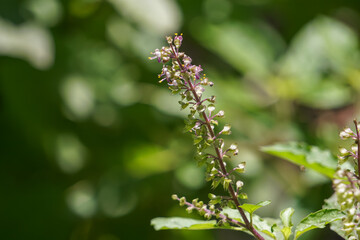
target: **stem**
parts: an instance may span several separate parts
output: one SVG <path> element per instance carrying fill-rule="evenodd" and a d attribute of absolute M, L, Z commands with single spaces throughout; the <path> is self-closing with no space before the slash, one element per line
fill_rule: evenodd
<path fill-rule="evenodd" d="M 228 191 L 240 214 L 244 222 L 246 227 L 256 238 L 260 240 L 264 240 L 264 238 L 260 235 L 249 221 L 246 216 L 243 209 L 239 207 L 240 204 L 237 197 L 235 192 L 232 186 L 232 184 L 229 184 Z M 228 174 L 223 160 L 223 156 L 221 151 L 217 146 L 213 145 L 217 156 L 218 162 L 220 166 L 222 172 L 226 177 Z M 185 80 L 189 85 L 190 90 L 192 93 L 194 97 L 197 104 L 201 104 L 201 100 L 197 93 L 196 93 L 194 85 L 190 79 L 190 78 L 188 74 L 184 74 Z M 216 137 L 214 132 L 211 126 L 210 120 L 204 110 L 201 114 L 204 120 L 211 137 L 214 138 Z M 185 73 L 185 70 L 172 44 L 170 44 L 170 45 L 181 70 L 181 71 Z"/>
<path fill-rule="evenodd" d="M 357 160 L 358 172 L 358 176 L 360 176 L 360 139 L 358 126 L 357 126 L 358 124 L 356 119 L 354 119 L 354 122 L 356 131 L 356 135 L 357 151 Z"/>

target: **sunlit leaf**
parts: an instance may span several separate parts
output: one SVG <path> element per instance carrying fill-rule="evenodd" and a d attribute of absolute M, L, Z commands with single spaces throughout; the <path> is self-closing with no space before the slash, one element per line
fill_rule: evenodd
<path fill-rule="evenodd" d="M 336 72 L 340 72 L 346 70 L 346 65 L 351 66 L 356 58 L 356 53 L 359 52 L 356 33 L 349 28 L 349 27 L 337 20 L 321 16 L 306 24 L 297 34 L 292 41 L 288 51 L 283 60 L 281 67 L 282 72 L 300 78 L 302 83 L 309 84 L 314 84 L 314 80 L 321 75 L 324 68 L 329 68 Z"/>
<path fill-rule="evenodd" d="M 251 24 L 236 22 L 238 23 L 228 23 L 220 25 L 214 25 L 203 22 L 198 22 L 192 25 L 193 27 L 194 37 L 198 39 L 203 45 L 213 51 L 238 70 L 253 73 L 251 74 L 263 75 L 267 74 L 274 60 L 276 53 L 276 47 L 282 46 L 282 41 L 274 31 L 269 28 L 262 26 L 252 26 Z M 265 31 L 269 34 L 264 34 Z"/>
<path fill-rule="evenodd" d="M 298 225 L 295 230 L 295 239 L 297 239 L 304 233 L 313 229 L 318 228 L 323 228 L 328 224 L 335 221 L 339 220 L 344 217 L 344 213 L 341 211 L 337 209 L 323 209 L 316 212 L 310 214 L 303 219 Z"/>
<path fill-rule="evenodd" d="M 285 159 L 291 162 L 314 170 L 330 178 L 334 175 L 337 164 L 336 159 L 332 156 L 330 152 L 326 150 L 322 150 L 317 147 L 308 145 L 304 143 L 290 142 L 291 143 L 278 144 L 262 147 L 261 150 L 272 155 Z"/>
<path fill-rule="evenodd" d="M 344 76 L 348 75 L 349 70 L 359 64 L 359 60 L 357 56 L 359 53 L 357 35 L 349 27 L 337 20 L 321 16 L 306 24 L 295 36 L 290 45 L 289 49 L 279 62 L 281 76 L 286 76 L 282 80 L 286 79 L 290 81 L 291 90 L 287 88 L 287 91 L 296 93 L 296 98 L 301 102 L 309 106 L 328 109 L 343 106 L 351 101 L 350 89 L 343 80 Z M 301 88 L 297 87 L 301 84 Z"/>
<path fill-rule="evenodd" d="M 190 219 L 192 218 L 173 217 L 169 218 L 159 217 L 160 218 L 155 218 L 151 220 L 151 225 L 154 226 L 155 230 L 177 229 L 190 230 L 194 230 L 215 229 L 229 229 L 240 230 L 243 228 L 232 227 L 216 226 L 216 220 L 206 221 L 202 220 Z"/>
<path fill-rule="evenodd" d="M 250 204 L 246 203 L 239 206 L 240 207 L 251 214 L 257 210 L 258 209 L 265 206 L 269 205 L 272 202 L 270 201 L 262 201 L 256 204 Z"/>

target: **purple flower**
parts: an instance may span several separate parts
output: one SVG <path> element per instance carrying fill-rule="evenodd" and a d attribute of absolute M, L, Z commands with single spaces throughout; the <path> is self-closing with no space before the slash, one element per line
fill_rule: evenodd
<path fill-rule="evenodd" d="M 178 50 L 179 47 L 180 48 L 181 45 L 183 40 L 182 34 L 179 36 L 176 35 L 174 38 L 174 44 Z"/>
<path fill-rule="evenodd" d="M 155 51 L 150 53 L 155 56 L 151 57 L 148 58 L 151 60 L 158 58 L 157 59 L 160 64 L 161 60 L 161 53 L 159 49 L 155 49 Z"/>
<path fill-rule="evenodd" d="M 203 70 L 201 67 L 201 65 L 197 66 L 195 65 L 191 67 L 191 71 L 195 74 L 195 78 L 196 80 L 200 79 L 200 74 Z"/>
<path fill-rule="evenodd" d="M 189 56 L 185 55 L 184 54 L 183 61 L 184 64 L 186 68 L 187 67 L 191 64 L 192 60 Z"/>
<path fill-rule="evenodd" d="M 159 62 L 165 63 L 169 61 L 172 55 L 171 49 L 168 47 L 162 47 L 161 50 L 157 49 L 153 52 L 150 53 L 155 56 L 151 57 L 149 57 L 150 60 L 157 59 L 158 62 L 161 63 Z"/>
<path fill-rule="evenodd" d="M 160 75 L 159 74 L 159 78 L 164 77 L 159 81 L 160 83 L 163 82 L 165 80 L 167 80 L 168 83 L 172 82 L 170 80 L 171 74 L 166 66 L 164 66 Z"/>

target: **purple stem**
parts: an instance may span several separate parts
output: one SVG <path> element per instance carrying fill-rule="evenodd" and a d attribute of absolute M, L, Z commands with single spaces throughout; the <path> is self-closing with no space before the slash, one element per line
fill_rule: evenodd
<path fill-rule="evenodd" d="M 239 207 L 240 205 L 236 194 L 231 184 L 229 184 L 228 191 L 231 196 L 231 197 L 245 224 L 245 226 L 256 238 L 260 240 L 264 240 L 264 238 L 260 235 L 249 221 L 246 216 L 243 209 Z M 175 56 L 174 56 L 179 65 L 181 71 L 185 73 L 184 75 L 184 79 L 189 85 L 190 90 L 194 96 L 195 100 L 198 104 L 201 104 L 201 100 L 197 93 L 196 93 L 194 85 L 191 80 L 188 73 L 186 71 L 181 63 L 180 59 L 178 57 L 177 53 L 174 48 L 174 47 L 171 43 L 170 46 Z M 217 146 L 213 145 L 216 153 L 217 155 L 217 159 L 221 169 L 222 173 L 226 176 L 228 175 L 223 159 L 222 151 Z M 204 112 L 201 113 L 211 137 L 215 139 L 216 137 L 214 132 L 212 128 L 211 127 L 210 120 L 204 110 Z"/>

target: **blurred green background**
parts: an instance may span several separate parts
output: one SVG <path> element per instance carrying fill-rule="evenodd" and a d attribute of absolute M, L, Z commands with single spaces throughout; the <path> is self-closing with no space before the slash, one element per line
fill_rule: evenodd
<path fill-rule="evenodd" d="M 297 209 L 294 216 L 295 223 L 310 212 L 321 208 L 324 199 L 332 194 L 331 184 L 327 179 L 260 152 L 258 147 L 278 142 L 301 141 L 331 149 L 336 155 L 338 143 L 338 131 L 359 114 L 360 66 L 359 32 L 360 28 L 360 5 L 358 0 L 335 0 L 319 1 L 297 0 L 122 0 L 1 0 L 0 7 L 0 205 L 0 239 L 72 240 L 175 239 L 250 239 L 242 233 L 223 231 L 154 231 L 150 224 L 152 218 L 160 216 L 188 216 L 170 197 L 174 192 L 191 199 L 197 197 L 207 201 L 209 184 L 204 181 L 204 173 L 192 159 L 194 152 L 190 136 L 182 133 L 184 112 L 180 112 L 177 97 L 171 96 L 164 84 L 160 86 L 156 79 L 162 65 L 148 61 L 149 52 L 164 45 L 166 35 L 178 32 L 184 33 L 183 51 L 192 57 L 195 64 L 201 64 L 207 75 L 216 85 L 206 93 L 217 95 L 217 107 L 227 113 L 222 123 L 232 123 L 233 133 L 228 141 L 236 141 L 240 147 L 240 154 L 233 162 L 247 161 L 247 170 L 244 179 L 249 201 L 272 200 L 272 204 L 262 211 L 261 216 L 276 217 L 281 209 L 291 206 Z M 328 230 L 318 230 L 305 235 L 302 239 L 339 239 Z"/>

